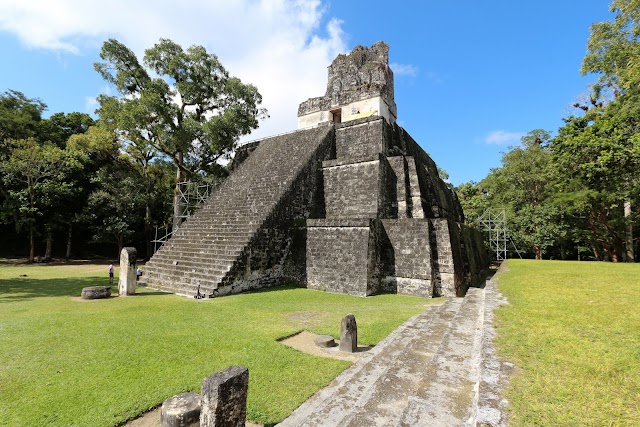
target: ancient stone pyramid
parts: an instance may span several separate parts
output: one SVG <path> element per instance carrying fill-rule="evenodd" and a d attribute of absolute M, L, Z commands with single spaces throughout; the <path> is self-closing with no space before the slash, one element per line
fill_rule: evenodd
<path fill-rule="evenodd" d="M 147 286 L 186 295 L 220 296 L 294 281 L 312 288 L 364 296 L 384 292 L 429 296 L 463 296 L 468 287 L 479 280 L 488 262 L 481 235 L 463 225 L 463 214 L 455 193 L 439 178 L 436 165 L 407 132 L 396 124 L 396 107 L 393 98 L 393 74 L 388 65 L 388 46 L 380 42 L 369 48 L 358 46 L 348 55 L 339 55 L 330 67 L 326 96 L 310 99 L 299 106 L 298 131 L 242 146 L 237 152 L 232 173 L 214 192 L 203 207 L 182 225 L 178 232 L 146 263 Z"/>

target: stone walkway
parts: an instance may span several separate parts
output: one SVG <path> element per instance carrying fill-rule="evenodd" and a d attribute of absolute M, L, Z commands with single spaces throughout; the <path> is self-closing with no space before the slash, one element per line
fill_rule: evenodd
<path fill-rule="evenodd" d="M 491 279 L 483 289 L 472 287 L 464 298 L 449 298 L 442 305 L 429 307 L 425 312 L 410 319 L 334 380 L 331 384 L 314 395 L 278 426 L 282 427 L 315 426 L 347 427 L 414 426 L 445 427 L 460 426 L 502 427 L 507 425 L 504 413 L 506 402 L 500 395 L 509 373 L 510 365 L 502 363 L 497 359 L 492 343 L 495 333 L 493 329 L 493 310 L 505 301 Z"/>

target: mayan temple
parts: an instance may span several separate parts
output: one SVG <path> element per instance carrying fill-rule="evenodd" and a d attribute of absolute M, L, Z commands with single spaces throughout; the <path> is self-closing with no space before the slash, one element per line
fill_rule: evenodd
<path fill-rule="evenodd" d="M 475 230 L 464 227 L 463 213 L 455 194 L 439 177 L 435 163 L 404 129 L 397 125 L 393 73 L 388 64 L 388 46 L 380 41 L 369 48 L 358 46 L 349 55 L 339 55 L 329 67 L 327 89 L 324 96 L 308 99 L 298 109 L 298 130 L 242 146 L 237 151 L 230 176 L 213 192 L 207 201 L 146 264 L 147 286 L 193 297 L 198 293 L 213 297 L 293 282 L 315 289 L 364 296 L 389 292 L 427 297 L 464 295 L 468 287 L 478 283 L 488 262 L 482 238 Z"/>

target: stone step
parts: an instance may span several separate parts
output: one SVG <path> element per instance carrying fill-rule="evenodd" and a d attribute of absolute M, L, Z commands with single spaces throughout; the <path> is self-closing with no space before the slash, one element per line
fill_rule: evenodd
<path fill-rule="evenodd" d="M 198 245 L 193 245 L 185 242 L 184 244 L 166 247 L 161 251 L 156 252 L 159 254 L 172 254 L 181 255 L 185 258 L 191 257 L 196 258 L 204 257 L 207 259 L 217 258 L 219 256 L 237 256 L 241 253 L 245 246 L 246 245 L 226 245 L 204 246 L 204 244 Z"/>
<path fill-rule="evenodd" d="M 186 265 L 182 264 L 174 265 L 167 263 L 167 265 L 162 264 L 158 264 L 151 266 L 146 270 L 150 273 L 170 275 L 173 276 L 180 276 L 192 278 L 207 279 L 211 278 L 212 276 L 221 277 L 225 275 L 230 270 L 234 263 L 229 263 L 225 265 L 204 266 L 196 265 Z"/>
<path fill-rule="evenodd" d="M 213 266 L 205 268 L 200 268 L 192 266 L 177 264 L 179 265 L 155 265 L 149 269 L 150 276 L 154 274 L 161 274 L 174 277 L 180 277 L 187 278 L 191 280 L 208 280 L 214 277 L 223 277 L 230 269 L 232 265 L 224 266 Z"/>
<path fill-rule="evenodd" d="M 402 417 L 401 425 L 442 427 L 451 426 L 474 426 L 477 413 L 478 389 L 480 377 L 481 352 L 484 318 L 484 304 L 485 294 L 484 289 L 470 288 L 458 313 L 442 345 L 425 372 L 425 383 L 411 399 Z"/>
<path fill-rule="evenodd" d="M 185 236 L 178 237 L 173 243 L 173 245 L 180 244 L 181 246 L 185 244 L 194 244 L 201 245 L 205 247 L 214 247 L 218 245 L 240 245 L 244 246 L 250 239 L 252 235 L 241 236 L 218 236 L 214 234 L 206 233 L 202 233 L 201 235 Z"/>
<path fill-rule="evenodd" d="M 177 253 L 158 253 L 154 259 L 152 264 L 153 266 L 167 264 L 171 265 L 175 261 L 179 261 L 180 264 L 185 265 L 191 265 L 203 267 L 214 266 L 225 266 L 234 263 L 238 257 L 231 255 L 220 255 L 212 256 L 204 253 L 199 257 L 188 256 L 179 252 Z"/>
<path fill-rule="evenodd" d="M 228 272 L 233 263 L 229 263 L 225 265 L 219 265 L 203 267 L 199 266 L 186 265 L 179 263 L 175 265 L 169 262 L 165 263 L 154 264 L 147 267 L 147 271 L 150 273 L 158 273 L 174 275 L 190 276 L 193 273 L 200 273 L 202 278 L 206 278 L 212 275 L 223 275 Z"/>
<path fill-rule="evenodd" d="M 214 232 L 225 235 L 230 234 L 252 234 L 257 231 L 257 227 L 241 224 L 243 225 L 227 225 L 221 224 L 218 222 L 205 223 L 203 222 L 201 223 L 192 225 L 189 229 L 183 231 L 208 232 Z M 181 230 L 176 233 L 176 235 L 180 235 Z"/>
<path fill-rule="evenodd" d="M 187 249 L 203 248 L 203 250 L 214 249 L 225 249 L 229 250 L 230 246 L 241 250 L 250 239 L 250 238 L 229 240 L 216 240 L 204 239 L 194 236 L 192 237 L 180 237 L 173 241 L 169 241 L 168 244 L 163 245 L 168 248 L 172 248 L 178 245 Z"/>
<path fill-rule="evenodd" d="M 219 287 L 219 283 L 215 283 L 211 282 L 207 283 L 203 282 L 198 284 L 193 283 L 183 282 L 177 279 L 169 280 L 169 278 L 162 277 L 155 280 L 150 280 L 146 287 L 162 291 L 176 293 L 182 295 L 191 296 L 196 295 L 199 288 L 201 294 L 211 294 Z"/>
<path fill-rule="evenodd" d="M 166 282 L 153 281 L 147 287 L 155 289 L 162 291 L 174 293 L 181 296 L 193 297 L 199 292 L 207 297 L 213 292 L 214 286 L 207 286 L 203 285 L 199 287 L 198 286 L 180 282 Z"/>
<path fill-rule="evenodd" d="M 211 225 L 195 225 L 188 228 L 183 227 L 172 236 L 173 239 L 198 236 L 202 234 L 231 235 L 235 234 L 240 235 L 249 235 L 254 234 L 258 229 L 254 227 L 251 229 L 241 229 L 235 225 L 217 224 L 213 224 Z"/>

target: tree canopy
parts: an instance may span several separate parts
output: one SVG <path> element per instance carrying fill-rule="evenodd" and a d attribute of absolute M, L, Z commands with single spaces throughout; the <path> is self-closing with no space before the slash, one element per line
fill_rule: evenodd
<path fill-rule="evenodd" d="M 188 178 L 200 172 L 219 173 L 218 160 L 232 151 L 239 137 L 247 134 L 258 127 L 258 120 L 266 115 L 266 110 L 259 107 L 263 100 L 255 86 L 242 83 L 238 78 L 230 76 L 215 55 L 207 53 L 203 46 L 192 46 L 185 50 L 171 40 L 162 39 L 151 48 L 146 50 L 141 64 L 131 50 L 116 40 L 110 39 L 104 43 L 100 56 L 105 62 L 95 63 L 95 68 L 103 78 L 117 89 L 118 96 L 101 95 L 99 113 L 101 121 L 119 131 L 119 135 L 128 143 L 140 146 L 147 146 L 169 157 L 179 170 L 182 178 Z"/>
<path fill-rule="evenodd" d="M 230 76 L 214 54 L 209 54 L 203 46 L 191 46 L 185 50 L 173 41 L 164 39 L 145 51 L 142 64 L 130 49 L 116 40 L 110 39 L 103 44 L 100 56 L 105 61 L 93 65 L 102 77 L 116 88 L 118 96 L 101 95 L 98 99 L 100 104 L 98 113 L 102 122 L 116 131 L 125 145 L 134 145 L 138 154 L 152 155 L 156 152 L 168 157 L 177 167 L 176 183 L 189 179 L 201 172 L 217 177 L 225 172 L 218 162 L 234 149 L 239 137 L 247 134 L 258 127 L 258 120 L 266 115 L 266 110 L 259 107 L 263 99 L 255 86 L 241 82 L 238 78 Z M 177 186 L 173 212 L 177 218 L 179 212 Z"/>

